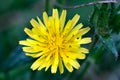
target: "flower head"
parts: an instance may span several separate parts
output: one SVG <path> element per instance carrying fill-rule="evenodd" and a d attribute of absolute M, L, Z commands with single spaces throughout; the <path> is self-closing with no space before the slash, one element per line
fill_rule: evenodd
<path fill-rule="evenodd" d="M 71 20 L 69 20 L 65 25 L 66 17 L 66 10 L 63 10 L 59 18 L 58 10 L 57 9 L 53 9 L 53 13 L 52 16 L 48 16 L 46 12 L 43 13 L 43 19 L 44 25 L 41 20 L 37 17 L 38 21 L 38 22 L 35 20 L 33 19 L 29 22 L 31 23 L 33 27 L 31 30 L 27 28 L 24 29 L 25 33 L 31 37 L 31 39 L 28 39 L 20 41 L 19 44 L 24 45 L 23 50 L 27 56 L 30 56 L 38 59 L 32 64 L 31 68 L 32 70 L 36 70 L 36 69 L 40 70 L 44 68 L 46 72 L 50 66 L 51 67 L 51 71 L 52 73 L 56 73 L 57 71 L 57 69 L 58 67 L 61 74 L 64 72 L 64 65 L 70 73 L 71 72 L 73 71 L 73 68 L 78 69 L 80 68 L 80 64 L 78 63 L 77 59 L 85 59 L 86 55 L 86 53 L 89 53 L 89 50 L 85 48 L 81 47 L 81 44 L 86 44 L 91 42 L 91 38 L 90 37 L 84 38 L 81 37 L 91 29 L 89 27 L 83 28 L 82 29 L 83 24 L 81 23 L 76 25 L 80 17 L 77 13 Z"/>

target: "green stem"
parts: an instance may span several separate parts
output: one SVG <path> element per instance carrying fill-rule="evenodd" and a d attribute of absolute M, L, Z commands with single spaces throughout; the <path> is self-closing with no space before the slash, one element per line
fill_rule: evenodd
<path fill-rule="evenodd" d="M 95 32 L 94 35 L 95 33 L 94 37 L 94 41 L 90 49 L 90 50 L 94 50 L 93 49 L 99 40 L 98 36 L 97 36 Z"/>
<path fill-rule="evenodd" d="M 78 5 L 72 6 L 67 6 L 57 3 L 55 3 L 55 5 L 61 8 L 71 9 L 80 8 L 82 7 L 95 5 L 100 4 L 112 3 L 116 3 L 116 0 L 112 1 L 100 1 L 92 2 L 85 4 L 87 3 Z"/>
<path fill-rule="evenodd" d="M 45 11 L 48 13 L 50 5 L 49 4 L 50 0 L 46 0 L 45 7 Z"/>
<path fill-rule="evenodd" d="M 82 79 L 85 74 L 89 68 L 91 64 L 90 60 L 87 60 L 84 65 L 84 67 L 77 78 L 75 79 L 78 80 Z"/>
<path fill-rule="evenodd" d="M 65 5 L 65 0 L 56 0 L 54 4 L 54 8 L 58 8 L 56 9 L 61 10 L 61 7 L 57 6 L 56 3 L 58 3 L 64 5 Z"/>

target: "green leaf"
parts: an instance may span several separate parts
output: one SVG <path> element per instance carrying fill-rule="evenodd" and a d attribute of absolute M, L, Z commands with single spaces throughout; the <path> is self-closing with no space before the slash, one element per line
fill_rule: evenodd
<path fill-rule="evenodd" d="M 100 9 L 99 15 L 98 16 L 97 25 L 96 29 L 97 27 L 97 33 L 105 37 L 108 37 L 109 35 L 109 29 L 108 25 L 109 17 L 109 10 L 108 6 L 109 8 L 108 4 L 102 4 L 102 5 Z"/>
<path fill-rule="evenodd" d="M 94 10 L 93 13 L 90 18 L 90 23 L 96 27 L 97 25 L 97 21 L 99 12 L 99 8 L 96 6 L 94 6 Z"/>
<path fill-rule="evenodd" d="M 115 9 L 116 11 L 115 7 L 115 3 L 111 3 L 110 10 L 110 21 L 112 19 L 115 13 Z"/>
<path fill-rule="evenodd" d="M 95 45 L 97 46 L 93 48 L 92 51 L 91 56 L 90 54 L 91 59 L 92 59 L 96 62 L 94 63 L 98 63 L 104 55 L 103 50 L 104 52 L 104 45 L 102 44 L 97 44 L 99 45 Z"/>
<path fill-rule="evenodd" d="M 118 53 L 114 42 L 111 37 L 107 38 L 103 38 L 103 37 L 99 35 L 100 40 L 101 40 L 106 47 L 112 52 L 116 59 L 118 58 Z"/>
<path fill-rule="evenodd" d="M 14 80 L 19 76 L 25 74 L 25 72 L 29 71 L 30 64 L 28 62 L 27 64 L 19 65 L 21 66 L 16 66 L 16 68 L 14 68 L 8 72 L 9 80 Z M 24 67 L 23 68 L 23 66 L 24 66 Z"/>
<path fill-rule="evenodd" d="M 109 23 L 110 27 L 113 31 L 114 32 L 119 33 L 120 31 L 120 5 L 115 11 L 113 14 L 113 16 L 111 18 Z"/>
<path fill-rule="evenodd" d="M 14 68 L 19 65 L 27 63 L 31 63 L 29 62 L 33 60 L 33 58 L 26 56 L 24 52 L 22 50 L 21 46 L 18 46 L 10 55 L 3 63 L 2 68 L 3 66 L 3 70 L 10 70 L 8 69 Z"/>
<path fill-rule="evenodd" d="M 82 63 L 82 68 L 80 72 L 79 71 L 79 76 L 76 77 L 75 80 L 81 80 L 87 72 L 89 68 L 91 65 L 91 61 L 90 60 L 86 60 L 86 63 L 85 61 L 83 65 Z"/>

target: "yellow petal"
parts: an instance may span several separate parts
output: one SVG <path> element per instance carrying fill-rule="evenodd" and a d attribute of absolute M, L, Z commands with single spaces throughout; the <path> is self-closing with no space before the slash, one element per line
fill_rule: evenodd
<path fill-rule="evenodd" d="M 38 16 L 37 18 L 40 25 L 39 29 L 40 29 L 39 33 L 40 32 L 43 34 L 47 34 L 45 25 L 44 25 L 40 19 L 39 18 Z"/>
<path fill-rule="evenodd" d="M 86 57 L 86 55 L 81 53 L 80 52 L 77 56 L 78 59 L 85 59 Z"/>
<path fill-rule="evenodd" d="M 64 31 L 63 30 L 64 24 L 65 24 L 66 16 L 67 13 L 66 10 L 63 10 L 61 15 L 60 18 L 60 32 Z"/>
<path fill-rule="evenodd" d="M 73 59 L 77 59 L 78 54 L 77 56 L 78 53 L 66 52 L 66 54 L 69 58 Z M 68 60 L 68 62 L 69 62 L 69 61 Z"/>
<path fill-rule="evenodd" d="M 68 71 L 71 72 L 73 71 L 73 67 L 68 63 L 63 62 L 65 63 L 64 64 Z"/>
<path fill-rule="evenodd" d="M 71 31 L 78 21 L 80 17 L 77 13 L 73 18 L 72 20 L 68 21 L 68 22 L 65 27 L 64 29 L 64 33 L 67 34 Z M 63 35 L 64 35 L 64 34 L 63 33 Z"/>
<path fill-rule="evenodd" d="M 87 28 L 80 29 L 76 35 L 73 37 L 75 38 L 79 37 L 87 33 L 90 29 L 89 27 L 85 27 Z"/>
<path fill-rule="evenodd" d="M 45 42 L 46 40 L 40 37 L 39 36 L 39 35 L 34 34 L 32 31 L 27 28 L 25 28 L 24 31 L 32 38 L 40 42 Z"/>
<path fill-rule="evenodd" d="M 52 63 L 51 71 L 52 73 L 56 73 L 59 61 L 58 52 L 56 52 L 54 58 L 53 65 Z"/>
<path fill-rule="evenodd" d="M 83 24 L 81 23 L 79 23 L 79 24 L 75 26 L 71 32 L 72 33 L 74 33 L 74 35 L 77 34 L 78 30 L 82 28 Z"/>
<path fill-rule="evenodd" d="M 46 67 L 45 71 L 47 71 L 50 66 L 51 66 L 53 62 L 53 58 L 51 58 L 51 59 L 47 61 Z"/>
<path fill-rule="evenodd" d="M 33 33 L 30 29 L 26 28 L 24 30 L 30 37 L 35 34 L 33 34 Z"/>
<path fill-rule="evenodd" d="M 58 10 L 57 9 L 53 9 L 53 16 L 52 14 L 54 21 L 54 25 L 53 25 L 56 33 L 57 33 L 58 36 L 59 32 L 59 17 Z"/>
<path fill-rule="evenodd" d="M 35 40 L 29 39 L 27 39 L 26 42 L 29 42 L 31 44 L 40 45 L 38 46 L 43 45 L 41 43 Z"/>
<path fill-rule="evenodd" d="M 49 35 L 53 35 L 55 32 L 55 28 L 54 24 L 55 24 L 53 17 L 49 17 L 49 24 L 50 24 L 48 28 L 49 28 Z M 49 37 L 49 36 L 48 35 L 48 37 Z"/>
<path fill-rule="evenodd" d="M 30 47 L 36 46 L 45 47 L 46 45 L 47 44 L 43 44 L 35 40 L 29 39 L 25 40 L 19 41 L 19 44 L 27 46 L 32 46 Z"/>
<path fill-rule="evenodd" d="M 80 52 L 85 53 L 89 53 L 89 50 L 85 48 L 80 48 Z"/>
<path fill-rule="evenodd" d="M 73 18 L 72 20 L 72 24 L 71 28 L 73 28 L 76 24 L 78 21 L 80 17 L 77 13 Z"/>
<path fill-rule="evenodd" d="M 69 58 L 66 58 L 68 57 L 64 54 L 62 55 L 61 53 L 61 56 L 63 60 L 65 66 L 69 72 L 72 72 L 73 71 L 73 67 L 69 64 Z"/>
<path fill-rule="evenodd" d="M 35 58 L 39 57 L 48 52 L 49 51 L 45 51 L 45 52 L 33 53 L 27 53 L 24 55 L 30 56 L 34 58 Z"/>
<path fill-rule="evenodd" d="M 44 68 L 46 67 L 47 63 L 45 60 L 42 64 L 43 65 L 40 65 L 38 69 L 39 71 Z"/>
<path fill-rule="evenodd" d="M 58 18 L 59 17 L 58 12 L 58 10 L 57 9 L 53 9 L 53 16 L 52 14 L 53 18 Z"/>
<path fill-rule="evenodd" d="M 81 53 L 80 51 L 76 51 L 74 52 L 69 52 L 66 54 L 69 58 L 74 59 L 85 59 L 86 55 Z"/>
<path fill-rule="evenodd" d="M 19 41 L 19 44 L 27 46 L 34 46 L 25 40 L 21 40 L 23 41 Z"/>
<path fill-rule="evenodd" d="M 41 29 L 42 28 L 36 29 L 38 28 L 33 28 L 32 31 L 35 35 L 39 36 L 40 38 L 47 39 L 47 32 L 46 31 Z"/>
<path fill-rule="evenodd" d="M 59 51 L 58 53 L 58 47 L 55 52 L 55 56 L 54 54 L 55 59 L 54 64 L 57 64 L 58 66 L 59 58 L 59 54 L 58 56 Z"/>
<path fill-rule="evenodd" d="M 62 36 L 63 34 L 63 36 L 68 34 L 68 33 L 71 29 L 72 22 L 73 21 L 69 20 L 63 30 Z"/>
<path fill-rule="evenodd" d="M 46 47 L 47 45 L 43 43 L 41 43 L 35 40 L 29 39 L 27 39 L 26 42 L 28 42 L 28 43 L 33 45 L 34 46 L 42 47 Z"/>
<path fill-rule="evenodd" d="M 57 71 L 57 69 L 58 65 L 52 65 L 51 68 L 51 73 L 56 73 Z"/>
<path fill-rule="evenodd" d="M 34 58 L 40 57 L 42 55 L 38 53 L 27 53 L 24 55 L 30 56 Z"/>
<path fill-rule="evenodd" d="M 60 55 L 65 63 L 68 63 L 68 60 L 65 54 L 65 52 L 60 51 Z"/>
<path fill-rule="evenodd" d="M 32 70 L 36 70 L 38 67 L 44 63 L 44 58 L 40 58 L 38 59 L 32 64 L 31 68 Z"/>
<path fill-rule="evenodd" d="M 39 34 L 43 36 L 47 34 L 46 31 L 46 29 L 41 26 L 43 25 L 41 25 L 33 19 L 32 18 L 30 22 L 34 28 L 32 28 L 32 31 L 37 34 Z"/>
<path fill-rule="evenodd" d="M 92 41 L 91 38 L 83 38 L 82 40 L 81 38 L 80 44 L 86 44 L 91 42 Z"/>
<path fill-rule="evenodd" d="M 69 62 L 74 68 L 79 69 L 80 65 L 79 64 L 76 60 L 70 59 L 69 58 Z"/>
<path fill-rule="evenodd" d="M 30 22 L 31 23 L 33 27 L 38 29 L 40 26 L 38 23 L 39 22 L 37 22 L 33 19 L 31 19 Z"/>
<path fill-rule="evenodd" d="M 49 61 L 51 57 L 53 54 L 52 50 L 48 55 L 45 60 L 48 61 Z"/>
<path fill-rule="evenodd" d="M 79 32 L 79 29 L 84 25 L 81 23 L 79 24 L 72 29 L 72 30 L 66 38 L 66 41 L 73 39 L 72 37 L 77 34 L 78 30 Z"/>
<path fill-rule="evenodd" d="M 63 62 L 62 64 L 62 60 L 63 59 L 59 58 L 59 70 L 61 75 L 64 71 Z"/>
<path fill-rule="evenodd" d="M 43 29 L 46 29 L 44 25 L 38 16 L 37 15 L 37 19 L 41 27 L 43 27 Z"/>
<path fill-rule="evenodd" d="M 56 73 L 57 71 L 58 64 L 57 63 L 56 65 L 54 60 L 53 63 L 51 67 L 51 71 L 52 73 Z"/>
<path fill-rule="evenodd" d="M 55 28 L 57 36 L 59 36 L 59 19 L 57 18 L 53 19 L 55 20 L 54 24 L 55 23 L 54 27 L 55 25 Z"/>
<path fill-rule="evenodd" d="M 42 50 L 40 49 L 36 49 L 32 47 L 23 47 L 23 51 L 32 53 L 39 52 Z"/>
<path fill-rule="evenodd" d="M 48 16 L 46 12 L 43 12 L 43 20 L 46 27 L 48 26 L 48 19 L 49 21 Z"/>

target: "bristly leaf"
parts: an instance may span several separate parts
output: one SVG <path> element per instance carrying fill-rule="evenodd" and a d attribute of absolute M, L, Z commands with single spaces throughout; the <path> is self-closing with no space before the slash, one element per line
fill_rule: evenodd
<path fill-rule="evenodd" d="M 99 8 L 96 6 L 94 6 L 94 11 L 90 18 L 90 23 L 96 27 L 97 25 L 97 21 L 99 12 Z"/>
<path fill-rule="evenodd" d="M 111 28 L 113 32 L 119 33 L 120 31 L 120 6 L 116 9 L 115 9 L 114 13 L 113 13 L 109 23 L 110 27 Z"/>
<path fill-rule="evenodd" d="M 98 16 L 97 25 L 96 29 L 97 27 L 97 33 L 104 37 L 108 37 L 109 35 L 108 20 L 109 22 L 109 13 L 108 4 L 102 4 L 101 8 L 100 9 L 99 15 Z"/>
<path fill-rule="evenodd" d="M 103 44 L 99 44 L 99 47 L 95 48 L 93 48 L 91 56 L 91 58 L 95 60 L 95 63 L 98 63 L 101 59 L 102 56 L 103 58 L 104 52 L 103 54 L 104 48 L 105 48 Z M 96 44 L 96 46 L 97 46 L 97 45 Z"/>
<path fill-rule="evenodd" d="M 118 54 L 117 50 L 115 46 L 115 44 L 111 37 L 105 38 L 103 38 L 103 37 L 99 35 L 100 40 L 101 40 L 106 47 L 112 52 L 116 59 L 118 58 Z"/>
<path fill-rule="evenodd" d="M 18 65 L 23 64 L 25 64 L 33 60 L 31 57 L 29 57 L 25 56 L 25 55 L 22 50 L 21 47 L 22 46 L 18 46 L 11 54 L 6 60 L 6 62 L 5 60 L 2 67 L 6 70 L 9 70 L 10 68 L 14 68 Z"/>

